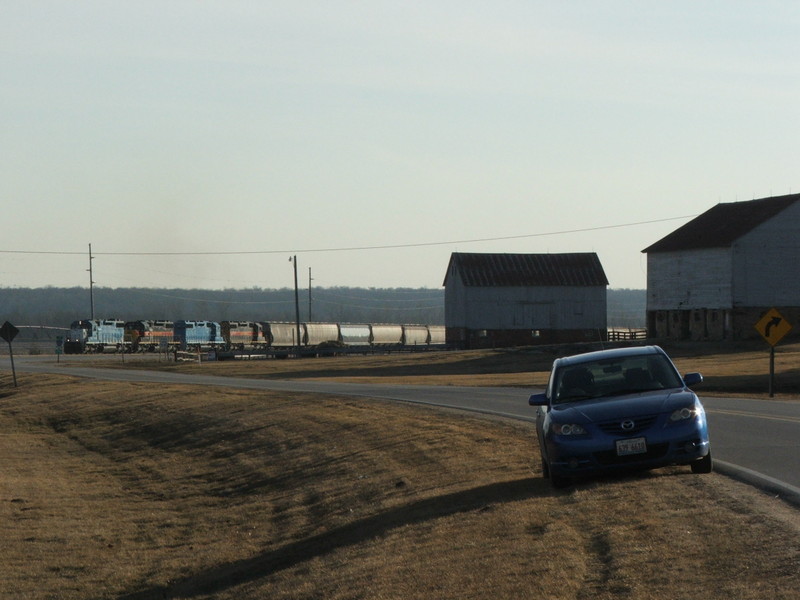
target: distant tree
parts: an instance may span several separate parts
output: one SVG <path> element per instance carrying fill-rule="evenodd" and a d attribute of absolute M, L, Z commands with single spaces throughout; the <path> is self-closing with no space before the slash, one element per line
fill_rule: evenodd
<path fill-rule="evenodd" d="M 294 289 L 269 289 L 251 288 L 240 290 L 163 289 L 145 288 L 100 288 L 93 289 L 95 318 L 144 319 L 183 319 L 273 321 L 295 321 Z M 311 320 L 324 322 L 444 324 L 444 289 L 334 287 L 330 288 L 313 288 L 311 292 Z M 0 319 L 26 325 L 67 327 L 74 320 L 90 318 L 90 297 L 88 288 L 0 288 Z M 646 290 L 610 289 L 607 296 L 608 324 L 615 327 L 645 327 Z M 308 289 L 299 292 L 300 319 L 308 321 L 309 307 Z"/>

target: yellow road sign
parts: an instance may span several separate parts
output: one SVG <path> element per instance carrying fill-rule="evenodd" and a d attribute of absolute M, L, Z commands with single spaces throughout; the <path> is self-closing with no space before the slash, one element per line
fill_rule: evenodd
<path fill-rule="evenodd" d="M 779 313 L 777 309 L 772 308 L 759 320 L 755 326 L 758 331 L 762 336 L 770 345 L 774 346 L 792 329 L 792 325 L 785 320 L 783 316 Z"/>

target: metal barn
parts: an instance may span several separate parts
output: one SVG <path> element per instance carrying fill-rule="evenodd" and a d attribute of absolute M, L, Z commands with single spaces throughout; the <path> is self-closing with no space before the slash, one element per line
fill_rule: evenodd
<path fill-rule="evenodd" d="M 606 294 L 608 281 L 596 253 L 540 254 L 504 254 L 452 253 L 445 278 L 445 321 L 447 346 L 453 348 L 482 348 L 605 340 L 607 335 Z"/>
<path fill-rule="evenodd" d="M 718 204 L 644 250 L 647 255 L 647 316 L 648 332 L 651 337 L 684 340 L 740 340 L 760 337 L 755 325 L 763 314 L 771 308 L 777 308 L 786 319 L 795 326 L 794 332 L 800 331 L 800 235 L 800 193 L 749 201 Z"/>

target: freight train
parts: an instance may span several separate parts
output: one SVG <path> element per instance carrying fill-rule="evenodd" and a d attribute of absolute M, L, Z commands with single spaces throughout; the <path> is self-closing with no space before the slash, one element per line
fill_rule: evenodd
<path fill-rule="evenodd" d="M 284 352 L 292 348 L 299 348 L 306 352 L 322 349 L 347 351 L 390 350 L 406 350 L 443 348 L 445 344 L 445 327 L 436 325 L 394 324 L 364 324 L 303 322 L 299 323 L 283 322 L 228 321 L 152 320 L 89 319 L 73 321 L 64 345 L 64 352 L 68 354 L 111 351 L 116 352 L 147 352 L 183 350 L 214 350 L 232 352 Z"/>

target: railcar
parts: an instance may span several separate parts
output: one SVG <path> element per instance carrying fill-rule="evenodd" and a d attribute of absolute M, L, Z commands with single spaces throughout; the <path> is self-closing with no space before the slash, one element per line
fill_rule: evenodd
<path fill-rule="evenodd" d="M 402 343 L 404 347 L 411 348 L 421 346 L 427 346 L 429 342 L 429 331 L 426 325 L 409 325 L 402 325 L 403 336 L 402 337 Z"/>
<path fill-rule="evenodd" d="M 340 342 L 340 329 L 338 323 L 330 323 L 316 322 L 314 323 L 301 323 L 301 333 L 303 334 L 302 343 L 303 346 L 314 347 L 321 345 L 338 345 Z"/>
<path fill-rule="evenodd" d="M 174 322 L 173 339 L 178 348 L 182 350 L 193 349 L 211 349 L 222 348 L 225 344 L 225 340 L 222 335 L 222 328 L 220 323 L 212 321 L 199 321 L 179 320 Z"/>
<path fill-rule="evenodd" d="M 403 338 L 403 329 L 402 325 L 396 324 L 371 324 L 371 345 L 376 346 L 401 346 Z"/>
<path fill-rule="evenodd" d="M 169 350 L 175 348 L 174 333 L 174 322 L 167 320 L 139 320 L 126 322 L 124 326 L 124 335 L 127 348 L 129 352 L 153 352 L 157 350 Z"/>
<path fill-rule="evenodd" d="M 63 347 L 66 354 L 75 354 L 87 352 L 96 352 L 100 353 L 110 348 L 116 351 L 121 351 L 124 346 L 124 322 L 117 319 L 89 319 L 87 320 L 79 320 L 72 322 Z"/>
<path fill-rule="evenodd" d="M 261 323 L 250 321 L 222 321 L 220 324 L 222 328 L 222 335 L 228 350 L 242 350 L 262 348 L 266 346 L 266 342 L 263 335 L 263 327 Z"/>
<path fill-rule="evenodd" d="M 344 346 L 351 347 L 366 347 L 370 346 L 371 340 L 371 329 L 369 324 L 339 324 L 339 340 Z"/>
<path fill-rule="evenodd" d="M 297 324 L 289 322 L 261 322 L 262 328 L 262 334 L 267 346 L 273 348 L 284 348 L 297 346 L 302 343 L 303 333 L 302 326 L 300 329 L 300 339 L 298 344 L 298 337 Z"/>
<path fill-rule="evenodd" d="M 446 342 L 446 334 L 445 327 L 441 325 L 430 325 L 427 326 L 429 333 L 428 344 L 431 346 L 445 346 Z"/>

